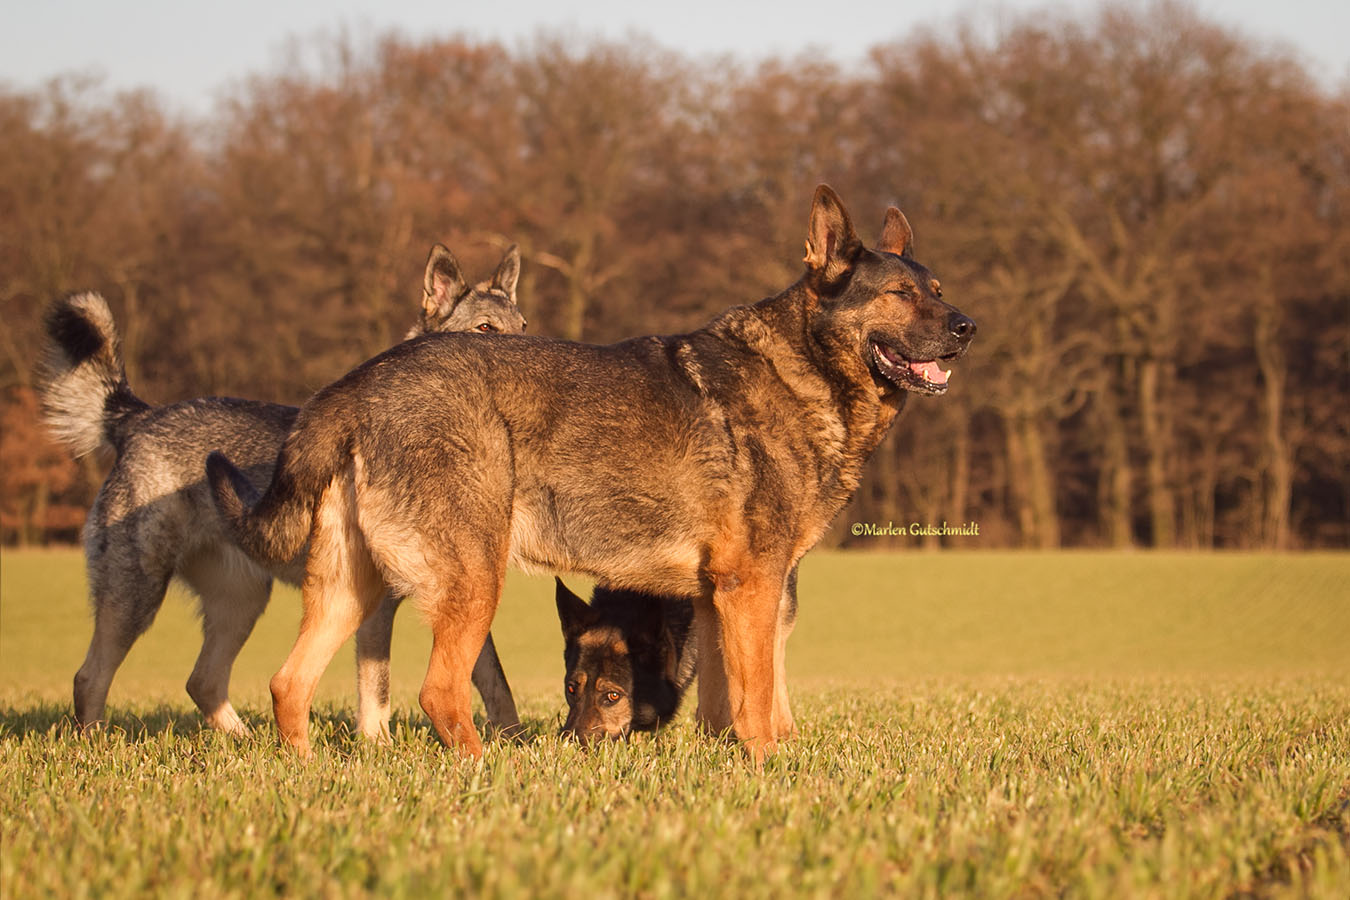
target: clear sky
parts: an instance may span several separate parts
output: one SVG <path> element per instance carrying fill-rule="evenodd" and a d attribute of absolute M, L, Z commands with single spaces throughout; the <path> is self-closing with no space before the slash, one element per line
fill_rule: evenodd
<path fill-rule="evenodd" d="M 222 90 L 247 75 L 273 70 L 285 62 L 290 37 L 306 38 L 346 28 L 355 35 L 397 30 L 409 37 L 435 37 L 458 33 L 515 44 L 544 29 L 615 38 L 638 32 L 669 48 L 693 55 L 732 53 L 748 58 L 793 53 L 813 45 L 843 63 L 862 58 L 868 47 L 903 35 L 919 23 L 943 27 L 960 14 L 993 26 L 1004 10 L 1092 9 L 1096 0 L 1014 0 L 944 3 L 939 0 L 844 0 L 837 2 L 698 0 L 654 4 L 631 0 L 530 0 L 526 2 L 393 0 L 134 0 L 7 0 L 0 21 L 0 80 L 28 89 L 59 73 L 77 71 L 101 74 L 113 88 L 152 87 L 185 111 L 205 111 Z M 1330 0 L 1195 0 L 1192 5 L 1208 18 L 1230 25 L 1256 39 L 1293 48 L 1313 75 L 1330 88 L 1350 83 L 1350 1 Z"/>

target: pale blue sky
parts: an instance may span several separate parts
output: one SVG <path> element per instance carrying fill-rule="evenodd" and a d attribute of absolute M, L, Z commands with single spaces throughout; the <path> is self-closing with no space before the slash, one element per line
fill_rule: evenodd
<path fill-rule="evenodd" d="M 286 60 L 289 37 L 305 38 L 346 27 L 355 36 L 395 29 L 412 38 L 460 33 L 515 44 L 543 29 L 567 29 L 576 35 L 618 38 L 630 33 L 645 34 L 668 48 L 695 55 L 731 52 L 750 59 L 817 46 L 842 63 L 862 58 L 869 46 L 903 35 L 919 23 L 943 27 L 961 13 L 984 25 L 996 25 L 1002 10 L 1095 9 L 1096 0 L 1012 0 L 945 3 L 934 0 L 843 0 L 839 2 L 739 2 L 710 0 L 652 3 L 612 0 L 532 2 L 389 0 L 231 0 L 209 3 L 192 0 L 48 0 L 22 4 L 6 0 L 0 26 L 0 80 L 28 89 L 61 72 L 78 71 L 102 74 L 113 88 L 152 86 L 183 110 L 206 111 L 219 92 L 249 74 L 274 70 Z M 1350 81 L 1350 4 L 1342 0 L 1198 0 L 1192 5 L 1208 17 L 1234 27 L 1256 39 L 1292 47 L 1322 84 L 1337 88 Z"/>

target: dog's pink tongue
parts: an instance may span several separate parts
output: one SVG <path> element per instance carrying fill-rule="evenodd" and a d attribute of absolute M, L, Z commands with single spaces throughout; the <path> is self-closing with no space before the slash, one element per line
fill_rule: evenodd
<path fill-rule="evenodd" d="M 950 373 L 942 370 L 935 360 L 925 362 L 909 362 L 909 368 L 916 374 L 933 384 L 946 384 Z"/>

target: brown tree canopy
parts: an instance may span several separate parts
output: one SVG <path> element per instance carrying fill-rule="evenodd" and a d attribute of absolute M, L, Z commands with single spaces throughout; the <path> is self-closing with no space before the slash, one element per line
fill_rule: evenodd
<path fill-rule="evenodd" d="M 755 301 L 796 278 L 810 193 L 820 180 L 836 186 L 867 233 L 888 203 L 901 205 L 918 232 L 918 257 L 940 274 L 948 297 L 980 322 L 980 336 L 947 397 L 910 403 L 831 540 L 854 545 L 850 522 L 980 523 L 978 546 L 1343 547 L 1350 543 L 1350 99 L 1314 84 L 1299 63 L 1170 4 L 1139 13 L 1110 9 L 1085 20 L 1041 13 L 988 32 L 919 33 L 875 49 L 867 66 L 847 71 L 806 55 L 754 65 L 686 58 L 647 44 L 583 44 L 546 37 L 519 51 L 467 40 L 328 40 L 320 68 L 258 75 L 203 122 L 173 117 L 152 94 L 107 95 L 96 83 L 64 77 L 35 92 L 0 91 L 0 375 L 7 473 L 0 485 L 5 540 L 69 538 L 72 514 L 97 488 L 96 466 L 72 467 L 36 436 L 29 383 L 42 305 L 68 290 L 101 290 L 117 313 L 133 389 L 152 403 L 216 393 L 295 402 L 399 337 L 413 317 L 426 250 L 443 240 L 475 271 L 486 271 L 509 241 L 523 247 L 522 303 L 532 332 L 595 341 L 693 328 L 730 304 Z"/>

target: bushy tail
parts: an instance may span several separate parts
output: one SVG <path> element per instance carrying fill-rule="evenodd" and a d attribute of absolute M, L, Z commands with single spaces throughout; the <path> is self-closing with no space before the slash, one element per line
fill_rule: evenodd
<path fill-rule="evenodd" d="M 243 473 L 223 454 L 216 450 L 207 457 L 206 472 L 216 507 L 237 545 L 259 563 L 279 565 L 295 559 L 309 538 L 315 508 L 321 494 L 347 462 L 346 442 L 333 440 L 337 435 L 328 430 L 314 436 L 298 427 L 279 454 L 271 483 L 261 496 Z M 295 451 L 295 446 L 304 446 L 305 450 Z"/>
<path fill-rule="evenodd" d="M 38 364 L 38 391 L 45 423 L 54 437 L 79 457 L 101 448 L 115 449 L 120 443 L 129 417 L 150 407 L 134 395 L 127 383 L 117 330 L 107 303 L 98 293 L 81 293 L 59 299 L 49 306 L 44 317 L 45 337 Z"/>

